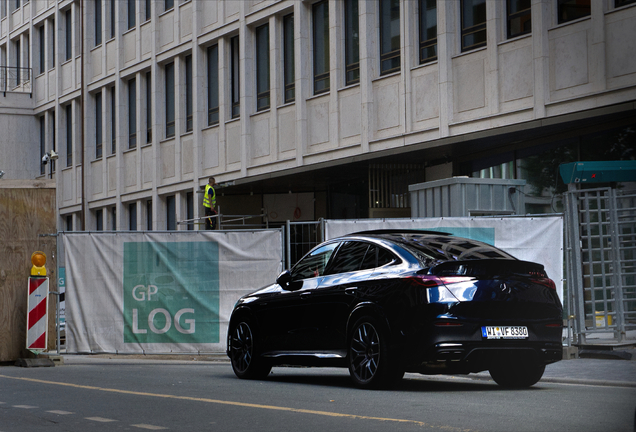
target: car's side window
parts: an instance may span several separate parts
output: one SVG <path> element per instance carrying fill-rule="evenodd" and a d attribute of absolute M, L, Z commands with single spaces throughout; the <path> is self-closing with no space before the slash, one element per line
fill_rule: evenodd
<path fill-rule="evenodd" d="M 329 274 L 334 274 L 343 273 L 360 270 L 363 261 L 369 247 L 369 244 L 361 242 L 356 242 L 350 241 L 344 243 L 339 249 L 334 259 L 332 264 L 328 270 Z"/>
<path fill-rule="evenodd" d="M 292 280 L 299 280 L 322 276 L 331 256 L 336 248 L 339 244 L 337 241 L 323 246 L 313 251 L 298 262 L 292 270 Z"/>
<path fill-rule="evenodd" d="M 361 269 L 370 269 L 380 267 L 390 263 L 395 260 L 394 255 L 390 252 L 383 248 L 375 245 L 371 245 L 368 250 L 365 256 L 362 264 Z"/>

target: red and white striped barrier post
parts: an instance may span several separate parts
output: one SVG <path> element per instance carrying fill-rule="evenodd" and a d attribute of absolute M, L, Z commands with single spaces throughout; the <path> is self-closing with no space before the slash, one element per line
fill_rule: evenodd
<path fill-rule="evenodd" d="M 46 276 L 46 270 L 44 266 L 46 262 L 46 256 L 43 252 L 37 251 L 32 254 L 31 259 L 33 266 L 31 270 L 31 276 L 28 281 L 28 295 L 27 332 L 26 349 L 34 351 L 43 351 L 47 349 L 48 322 L 48 306 L 49 280 Z"/>
<path fill-rule="evenodd" d="M 27 337 L 26 348 L 30 350 L 46 350 L 47 346 L 48 322 L 48 302 L 49 280 L 47 277 L 29 277 L 28 292 Z"/>

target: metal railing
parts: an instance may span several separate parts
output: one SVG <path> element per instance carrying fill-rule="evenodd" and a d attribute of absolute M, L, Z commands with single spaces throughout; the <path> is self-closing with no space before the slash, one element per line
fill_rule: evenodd
<path fill-rule="evenodd" d="M 28 68 L 5 66 L 0 66 L 0 91 L 6 95 L 7 92 L 32 93 L 32 69 Z"/>

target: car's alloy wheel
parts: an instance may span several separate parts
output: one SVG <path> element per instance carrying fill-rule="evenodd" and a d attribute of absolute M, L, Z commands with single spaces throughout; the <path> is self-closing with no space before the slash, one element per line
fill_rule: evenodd
<path fill-rule="evenodd" d="M 255 341 L 249 321 L 244 320 L 232 327 L 230 341 L 230 354 L 232 367 L 236 375 L 240 378 L 250 379 L 265 378 L 269 373 L 272 368 L 266 365 L 257 357 Z"/>
<path fill-rule="evenodd" d="M 388 337 L 386 331 L 377 320 L 371 317 L 362 317 L 354 326 L 349 338 L 348 353 L 350 375 L 353 380 L 359 387 L 368 388 L 377 388 L 385 386 L 401 375 L 394 372 L 389 361 Z"/>

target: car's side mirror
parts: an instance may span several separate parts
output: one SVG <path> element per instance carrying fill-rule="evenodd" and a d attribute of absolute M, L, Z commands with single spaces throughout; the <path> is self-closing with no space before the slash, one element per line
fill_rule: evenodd
<path fill-rule="evenodd" d="M 286 289 L 288 287 L 292 280 L 291 273 L 289 270 L 285 270 L 280 274 L 276 280 L 276 283 L 280 285 L 282 287 Z"/>

